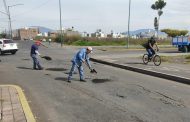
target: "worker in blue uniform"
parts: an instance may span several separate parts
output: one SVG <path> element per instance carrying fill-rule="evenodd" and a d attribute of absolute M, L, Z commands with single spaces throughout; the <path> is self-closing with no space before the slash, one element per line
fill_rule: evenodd
<path fill-rule="evenodd" d="M 33 61 L 33 69 L 36 70 L 43 70 L 43 68 L 40 63 L 38 57 L 39 56 L 41 56 L 38 50 L 39 46 L 42 45 L 45 47 L 47 47 L 40 42 L 42 41 L 35 41 L 35 43 L 31 46 L 31 50 L 30 55 L 32 57 Z"/>
<path fill-rule="evenodd" d="M 84 77 L 84 73 L 82 65 L 84 63 L 87 65 L 90 70 L 92 69 L 91 66 L 89 59 L 88 53 L 89 55 L 92 51 L 92 47 L 86 47 L 88 48 L 83 48 L 78 51 L 76 55 L 75 55 L 71 61 L 72 62 L 72 66 L 70 71 L 69 74 L 68 78 L 68 82 L 71 82 L 71 77 L 76 68 L 78 68 L 79 73 L 80 77 L 80 81 L 85 82 Z"/>

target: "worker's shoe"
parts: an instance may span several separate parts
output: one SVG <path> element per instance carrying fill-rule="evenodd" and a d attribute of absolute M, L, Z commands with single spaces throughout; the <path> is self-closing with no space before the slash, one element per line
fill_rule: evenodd
<path fill-rule="evenodd" d="M 86 80 L 82 79 L 79 80 L 82 82 L 86 82 Z"/>
<path fill-rule="evenodd" d="M 42 67 L 37 70 L 43 70 L 45 68 Z"/>
<path fill-rule="evenodd" d="M 68 83 L 71 83 L 71 80 L 67 80 Z"/>
<path fill-rule="evenodd" d="M 72 78 L 68 77 L 67 82 L 70 83 L 71 83 L 71 79 Z"/>

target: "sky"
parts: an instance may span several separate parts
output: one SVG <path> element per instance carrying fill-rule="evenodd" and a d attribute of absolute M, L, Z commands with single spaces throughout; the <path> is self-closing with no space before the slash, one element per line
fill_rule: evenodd
<path fill-rule="evenodd" d="M 128 30 L 128 22 L 129 4 L 129 0 L 61 0 L 62 26 L 65 28 L 70 28 L 73 26 L 75 30 L 82 32 L 94 32 L 98 29 L 102 29 L 103 32 L 110 33 L 112 29 L 115 32 L 124 32 Z M 59 9 L 59 0 L 7 0 L 7 6 L 11 6 L 17 4 L 24 4 L 19 6 L 9 7 L 10 11 L 12 23 L 12 28 L 16 29 L 29 26 L 42 26 L 56 30 L 58 30 L 60 26 Z M 160 19 L 160 29 L 168 28 L 175 29 L 183 29 L 190 30 L 190 4 L 189 0 L 164 0 L 168 3 L 163 10 L 163 14 Z M 154 19 L 157 15 L 157 11 L 151 9 L 151 5 L 157 0 L 131 0 L 131 9 L 130 30 L 132 31 L 140 29 L 154 29 Z M 8 20 L 7 15 L 0 13 L 0 31 L 4 30 L 8 28 Z M 3 1 L 4 0 L 0 0 L 0 11 L 5 12 Z"/>

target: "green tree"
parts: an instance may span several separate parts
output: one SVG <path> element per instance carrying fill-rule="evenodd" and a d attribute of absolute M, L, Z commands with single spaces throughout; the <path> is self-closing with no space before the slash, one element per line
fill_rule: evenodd
<path fill-rule="evenodd" d="M 63 41 L 64 37 L 64 36 L 59 34 L 55 39 L 55 42 L 61 43 Z"/>
<path fill-rule="evenodd" d="M 158 0 L 153 4 L 152 3 L 151 7 L 153 10 L 157 10 L 158 14 L 158 19 L 156 16 L 154 19 L 154 23 L 155 29 L 157 32 L 158 35 L 159 25 L 159 23 L 160 17 L 163 13 L 162 9 L 166 6 L 166 2 L 163 0 Z"/>
<path fill-rule="evenodd" d="M 184 36 L 187 35 L 188 31 L 189 30 L 183 30 L 169 29 L 162 29 L 161 32 L 166 32 L 164 33 L 168 34 L 169 37 Z"/>
<path fill-rule="evenodd" d="M 1 33 L 0 36 L 0 38 L 6 38 L 7 34 L 5 33 Z"/>

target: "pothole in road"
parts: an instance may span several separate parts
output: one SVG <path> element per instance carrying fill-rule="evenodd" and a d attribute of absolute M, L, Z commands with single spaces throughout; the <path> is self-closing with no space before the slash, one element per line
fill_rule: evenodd
<path fill-rule="evenodd" d="M 48 68 L 45 70 L 54 71 L 66 71 L 68 69 L 62 68 Z"/>
<path fill-rule="evenodd" d="M 95 83 L 100 83 L 111 82 L 113 80 L 109 79 L 93 79 L 92 82 Z"/>
<path fill-rule="evenodd" d="M 45 74 L 46 76 L 50 76 L 52 74 Z"/>
<path fill-rule="evenodd" d="M 122 98 L 126 98 L 128 97 L 120 94 L 116 94 L 117 97 Z"/>
<path fill-rule="evenodd" d="M 98 49 L 102 51 L 108 51 L 105 49 Z"/>

